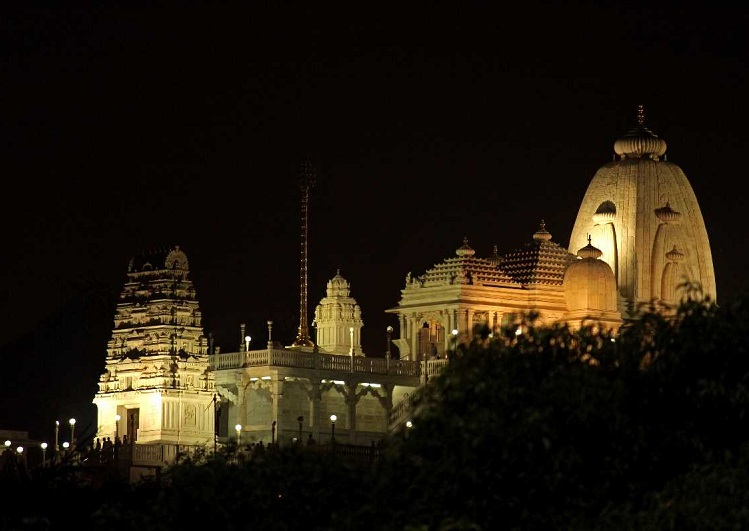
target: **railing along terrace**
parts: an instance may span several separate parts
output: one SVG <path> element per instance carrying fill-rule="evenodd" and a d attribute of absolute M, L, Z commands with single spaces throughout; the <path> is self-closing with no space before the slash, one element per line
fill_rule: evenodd
<path fill-rule="evenodd" d="M 212 356 L 212 370 L 222 370 L 249 367 L 270 366 L 315 369 L 387 375 L 420 376 L 425 369 L 428 375 L 437 374 L 448 360 L 433 360 L 426 363 L 426 367 L 422 368 L 423 362 L 392 360 L 372 357 L 328 354 L 291 349 L 263 349 L 243 352 L 220 353 Z"/>

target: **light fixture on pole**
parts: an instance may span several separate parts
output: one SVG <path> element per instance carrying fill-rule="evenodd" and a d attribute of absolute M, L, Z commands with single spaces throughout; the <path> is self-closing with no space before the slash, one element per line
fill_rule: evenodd
<path fill-rule="evenodd" d="M 48 445 L 46 442 L 42 442 L 40 446 L 41 446 L 42 452 L 42 467 L 46 467 L 46 452 Z"/>
<path fill-rule="evenodd" d="M 454 343 L 454 349 L 455 353 L 457 353 L 458 345 L 458 333 L 459 333 L 457 329 L 453 329 L 452 332 L 453 339 Z"/>
<path fill-rule="evenodd" d="M 55 444 L 54 449 L 55 453 L 59 452 L 59 428 L 60 424 L 59 420 L 55 420 Z"/>
<path fill-rule="evenodd" d="M 71 441 L 70 441 L 73 446 L 75 446 L 74 428 L 75 428 L 76 421 L 75 417 L 68 420 L 70 425 L 71 431 Z"/>
<path fill-rule="evenodd" d="M 331 427 L 331 442 L 334 443 L 335 441 L 335 424 L 337 420 L 337 416 L 335 414 L 331 414 L 333 415 L 330 415 Z"/>
<path fill-rule="evenodd" d="M 391 342 L 391 338 L 393 330 L 393 326 L 387 326 L 386 331 L 387 340 L 386 341 L 386 370 L 389 372 L 391 356 L 391 352 L 390 348 Z"/>
<path fill-rule="evenodd" d="M 213 450 L 215 456 L 217 449 L 217 444 L 219 424 L 219 420 L 220 410 L 218 404 L 218 399 L 216 394 L 214 392 L 213 396 L 214 416 L 214 425 Z"/>
<path fill-rule="evenodd" d="M 352 327 L 349 328 L 350 336 L 350 355 L 352 356 L 354 355 L 354 351 L 353 336 L 354 328 Z"/>
<path fill-rule="evenodd" d="M 235 427 L 236 432 L 237 436 L 237 447 L 239 447 L 240 443 L 241 434 L 242 426 L 241 424 L 236 424 Z"/>
<path fill-rule="evenodd" d="M 121 420 L 121 416 L 118 414 L 116 414 L 115 417 L 115 439 L 117 439 L 119 435 L 119 421 Z"/>
<path fill-rule="evenodd" d="M 244 339 L 245 343 L 245 350 L 248 351 L 249 351 L 250 341 L 251 343 L 251 337 L 250 335 L 246 335 Z"/>
<path fill-rule="evenodd" d="M 7 450 L 8 449 L 11 447 L 12 443 L 10 440 L 6 440 L 4 443 Z"/>

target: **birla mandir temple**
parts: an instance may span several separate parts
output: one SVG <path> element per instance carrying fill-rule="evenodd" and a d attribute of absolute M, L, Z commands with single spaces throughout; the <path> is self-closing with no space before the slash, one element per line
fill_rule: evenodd
<path fill-rule="evenodd" d="M 268 321 L 266 346 L 250 350 L 250 341 L 238 341 L 237 351 L 221 352 L 204 333 L 198 292 L 191 281 L 188 256 L 180 247 L 131 259 L 116 308 L 111 337 L 106 348 L 106 364 L 93 401 L 97 409 L 97 438 L 127 437 L 135 449 L 133 459 L 166 464 L 186 448 L 216 448 L 217 443 L 288 445 L 310 437 L 323 444 L 332 442 L 366 446 L 401 428 L 411 415 L 409 396 L 449 363 L 447 353 L 460 343 L 470 343 L 477 325 L 493 330 L 516 324 L 531 311 L 538 314 L 540 324 L 563 323 L 575 328 L 589 324 L 615 331 L 645 306 L 655 305 L 665 311 L 676 306 L 690 286 L 700 286 L 703 295 L 717 302 L 715 275 L 707 230 L 694 191 L 680 166 L 666 160 L 666 142 L 645 126 L 644 113 L 640 106 L 635 126 L 613 142 L 615 157 L 596 170 L 580 205 L 567 248 L 556 242 L 542 220 L 528 231 L 528 242 L 519 249 L 500 255 L 496 247 L 484 256 L 472 248 L 468 238 L 456 243 L 455 253 L 419 274 L 406 273 L 397 305 L 386 311 L 397 316 L 398 327 L 389 331 L 386 356 L 368 357 L 361 349 L 362 312 L 349 283 L 337 270 L 327 283 L 326 296 L 315 303 L 312 322 L 308 322 L 306 270 L 309 187 L 302 178 L 302 239 L 300 321 L 297 337 L 288 346 L 273 337 L 273 321 Z M 398 348 L 398 359 L 391 357 L 390 344 Z"/>

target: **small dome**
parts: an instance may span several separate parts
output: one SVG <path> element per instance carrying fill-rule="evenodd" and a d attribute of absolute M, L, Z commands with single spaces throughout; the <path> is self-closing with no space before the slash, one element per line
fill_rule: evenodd
<path fill-rule="evenodd" d="M 589 235 L 589 243 L 578 251 L 579 259 L 570 265 L 565 272 L 564 281 L 564 289 L 565 299 L 567 303 L 568 311 L 573 312 L 579 311 L 594 312 L 617 312 L 617 292 L 615 276 L 612 269 L 606 262 L 599 259 L 602 252 L 591 244 Z"/>
<path fill-rule="evenodd" d="M 623 158 L 649 158 L 657 161 L 660 156 L 665 154 L 667 145 L 665 141 L 661 139 L 644 125 L 644 111 L 642 106 L 638 106 L 638 125 L 620 137 L 614 144 L 615 153 Z"/>
<path fill-rule="evenodd" d="M 499 265 L 502 261 L 502 257 L 499 255 L 498 250 L 498 246 L 495 244 L 493 247 L 493 251 L 491 257 L 488 259 L 491 264 L 496 265 L 494 266 Z"/>
<path fill-rule="evenodd" d="M 533 238 L 534 240 L 549 241 L 551 240 L 552 236 L 545 228 L 545 221 L 541 220 L 540 226 L 539 230 L 534 233 Z"/>
<path fill-rule="evenodd" d="M 460 257 L 473 256 L 475 255 L 475 250 L 468 245 L 468 240 L 466 236 L 463 240 L 463 245 L 456 250 L 456 255 Z"/>
<path fill-rule="evenodd" d="M 588 244 L 584 247 L 580 249 L 577 254 L 581 258 L 592 258 L 596 259 L 601 257 L 603 253 L 596 247 L 592 246 L 591 242 L 591 238 L 592 237 L 588 236 Z"/>
<path fill-rule="evenodd" d="M 655 213 L 658 219 L 663 222 L 670 223 L 674 223 L 678 222 L 681 217 L 681 213 L 677 211 L 673 210 L 667 201 L 665 206 L 655 209 Z"/>
<path fill-rule="evenodd" d="M 675 245 L 674 245 L 673 249 L 665 254 L 666 258 L 670 261 L 676 262 L 680 262 L 684 260 L 685 256 L 682 252 L 678 251 Z"/>

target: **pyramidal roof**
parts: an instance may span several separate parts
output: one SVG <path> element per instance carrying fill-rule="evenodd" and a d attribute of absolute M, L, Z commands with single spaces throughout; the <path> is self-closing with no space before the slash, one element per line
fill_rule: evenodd
<path fill-rule="evenodd" d="M 459 284 L 494 285 L 515 286 L 540 285 L 563 286 L 565 271 L 570 264 L 577 260 L 576 256 L 560 245 L 551 241 L 551 235 L 545 228 L 545 224 L 542 220 L 538 231 L 534 233 L 533 240 L 522 247 L 503 256 L 499 255 L 495 244 L 492 256 L 488 258 L 477 257 L 475 251 L 468 243 L 468 239 L 464 237 L 462 246 L 455 251 L 456 255 L 436 264 L 422 275 L 412 279 L 409 272 L 405 286 L 424 287 Z"/>
<path fill-rule="evenodd" d="M 562 286 L 566 268 L 577 259 L 575 255 L 551 240 L 551 235 L 545 228 L 545 224 L 542 219 L 539 230 L 533 236 L 533 241 L 516 250 L 505 255 L 498 267 L 515 282 L 527 285 L 537 284 L 554 285 Z"/>
<path fill-rule="evenodd" d="M 434 265 L 434 267 L 426 271 L 424 275 L 417 278 L 423 286 L 453 284 L 490 284 L 511 283 L 512 279 L 496 267 L 501 259 L 496 253 L 496 245 L 493 256 L 489 258 L 483 258 L 475 256 L 475 250 L 469 246 L 468 239 L 464 237 L 462 246 L 455 251 L 456 256 L 446 259 L 442 262 Z"/>

